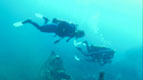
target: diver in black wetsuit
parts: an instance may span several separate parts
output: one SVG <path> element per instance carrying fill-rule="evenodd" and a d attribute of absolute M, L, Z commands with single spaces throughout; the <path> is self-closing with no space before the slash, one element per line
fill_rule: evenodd
<path fill-rule="evenodd" d="M 86 44 L 87 52 L 85 52 L 79 47 L 76 48 L 84 55 L 91 58 L 92 59 L 85 59 L 88 61 L 93 62 L 97 62 L 101 65 L 108 64 L 106 63 L 111 63 L 111 59 L 113 58 L 115 51 L 112 50 L 112 49 L 104 47 L 99 47 L 92 45 L 90 47 L 87 41 L 82 42 Z"/>
<path fill-rule="evenodd" d="M 49 20 L 45 17 L 42 18 L 45 20 L 44 25 L 41 26 L 31 20 L 30 19 L 22 22 L 23 24 L 30 23 L 31 24 L 35 27 L 42 32 L 50 33 L 54 33 L 60 37 L 62 38 L 60 39 L 55 41 L 55 43 L 57 43 L 63 39 L 63 38 L 68 37 L 69 37 L 66 41 L 68 42 L 70 39 L 75 38 L 77 39 L 83 37 L 85 35 L 83 30 L 77 30 L 76 25 L 72 23 L 67 23 L 69 22 L 59 20 L 55 18 L 53 19 L 52 24 L 47 24 L 47 23 Z"/>

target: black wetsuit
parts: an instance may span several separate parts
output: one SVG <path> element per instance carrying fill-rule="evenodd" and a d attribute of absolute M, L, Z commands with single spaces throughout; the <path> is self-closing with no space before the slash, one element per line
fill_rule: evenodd
<path fill-rule="evenodd" d="M 68 23 L 64 21 L 62 21 L 58 24 L 58 28 L 56 34 L 61 37 L 65 37 L 65 36 L 69 37 L 73 37 L 75 33 L 76 29 L 75 25 Z"/>
<path fill-rule="evenodd" d="M 75 33 L 76 27 L 74 25 L 67 23 L 69 22 L 61 21 L 57 24 L 54 23 L 50 24 L 45 24 L 42 26 L 41 26 L 34 22 L 30 20 L 31 21 L 26 21 L 22 23 L 29 23 L 33 25 L 35 27 L 42 32 L 53 33 L 57 33 L 55 34 L 61 37 L 73 37 Z"/>
<path fill-rule="evenodd" d="M 43 20 L 44 18 L 45 22 L 43 26 L 41 26 L 34 22 L 30 20 L 27 20 L 23 22 L 23 24 L 28 23 L 32 24 L 32 25 L 42 32 L 50 33 L 54 33 L 60 37 L 62 38 L 60 39 L 55 41 L 54 43 L 58 43 L 60 41 L 65 37 L 70 37 L 65 41 L 69 42 L 68 41 L 74 37 L 75 37 L 76 33 L 76 26 L 73 24 L 69 23 L 65 21 L 60 21 L 60 20 L 56 23 L 53 22 L 52 24 L 47 24 L 48 20 L 48 19 L 44 17 Z"/>

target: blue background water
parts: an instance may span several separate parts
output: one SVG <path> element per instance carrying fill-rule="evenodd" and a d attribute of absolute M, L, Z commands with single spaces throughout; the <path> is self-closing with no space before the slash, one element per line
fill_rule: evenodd
<path fill-rule="evenodd" d="M 52 50 L 53 50 L 63 58 L 65 67 L 68 73 L 76 80 L 84 80 L 83 78 L 93 74 L 97 76 L 100 71 L 105 71 L 105 80 L 115 80 L 119 77 L 121 77 L 121 80 L 141 80 L 142 70 L 142 0 L 0 0 L 0 80 L 40 80 L 39 77 L 41 65 L 43 64 Z M 78 24 L 80 26 L 77 28 L 85 30 L 87 36 L 83 38 L 89 41 L 89 42 L 98 46 L 104 46 L 112 48 L 117 51 L 114 58 L 112 64 L 107 65 L 102 67 L 95 63 L 90 63 L 83 61 L 78 62 L 74 60 L 74 55 L 78 55 L 80 58 L 84 58 L 84 56 L 76 50 L 73 44 L 73 40 L 66 44 L 64 40 L 55 46 L 52 42 L 55 40 L 59 38 L 53 38 L 53 34 L 42 33 L 36 29 L 32 26 L 27 24 L 19 28 L 15 28 L 12 24 L 17 21 L 24 20 L 30 18 L 42 25 L 42 19 L 37 19 L 34 15 L 36 13 L 40 13 L 48 17 L 50 20 L 55 17 L 61 19 L 73 22 Z"/>

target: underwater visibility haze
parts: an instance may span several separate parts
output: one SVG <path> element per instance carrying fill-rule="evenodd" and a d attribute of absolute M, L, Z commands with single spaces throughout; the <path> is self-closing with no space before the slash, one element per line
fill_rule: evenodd
<path fill-rule="evenodd" d="M 48 79 L 44 79 L 40 77 L 41 73 L 41 69 L 43 65 L 49 57 L 52 51 L 53 51 L 61 57 L 63 61 L 63 65 L 67 74 L 71 76 L 73 80 L 103 80 L 103 79 L 98 79 L 100 72 L 104 72 L 104 79 L 105 80 L 142 80 L 142 0 L 0 0 L 0 80 L 50 80 Z M 22 21 L 30 19 L 39 24 L 42 25 L 44 21 L 39 18 L 41 14 L 47 17 L 51 22 L 53 18 L 55 18 L 74 23 L 78 25 L 77 28 L 85 31 L 85 37 L 78 39 L 78 41 L 82 41 L 87 40 L 91 44 L 93 44 L 97 46 L 106 47 L 113 49 L 115 53 L 111 63 L 102 66 L 97 63 L 90 62 L 82 60 L 86 57 L 80 53 L 74 46 L 74 39 L 70 40 L 67 44 L 66 38 L 54 45 L 55 40 L 59 39 L 59 37 L 54 37 L 54 33 L 45 33 L 41 32 L 34 27 L 30 24 L 25 24 L 20 27 L 13 26 L 14 22 Z M 37 12 L 37 17 L 35 15 Z M 61 80 L 66 80 L 65 78 Z"/>

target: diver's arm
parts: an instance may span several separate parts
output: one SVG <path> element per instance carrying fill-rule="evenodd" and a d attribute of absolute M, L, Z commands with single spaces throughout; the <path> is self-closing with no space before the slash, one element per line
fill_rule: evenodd
<path fill-rule="evenodd" d="M 73 37 L 74 36 L 70 37 L 65 41 L 68 42 L 73 38 Z"/>
<path fill-rule="evenodd" d="M 44 24 L 48 24 L 46 23 L 50 20 L 48 18 L 44 17 L 43 16 L 44 22 Z"/>
<path fill-rule="evenodd" d="M 60 42 L 63 38 L 62 38 L 60 39 L 59 39 L 53 42 L 55 43 L 55 44 Z"/>
<path fill-rule="evenodd" d="M 73 38 L 75 37 L 75 34 L 73 32 L 72 35 L 65 41 L 68 42 Z"/>
<path fill-rule="evenodd" d="M 89 56 L 89 55 L 82 51 L 83 50 L 79 47 L 76 47 L 83 55 L 88 56 Z"/>

